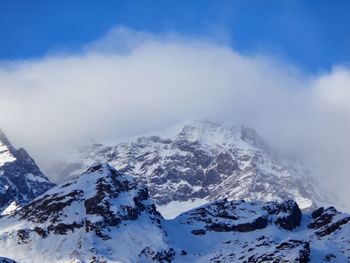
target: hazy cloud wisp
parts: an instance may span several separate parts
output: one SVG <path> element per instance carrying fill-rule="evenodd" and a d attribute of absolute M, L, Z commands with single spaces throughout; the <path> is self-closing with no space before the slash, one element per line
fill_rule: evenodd
<path fill-rule="evenodd" d="M 330 185 L 338 186 L 343 200 L 350 197 L 341 185 L 350 185 L 350 139 L 350 69 L 344 66 L 335 66 L 332 71 L 316 75 L 305 74 L 289 64 L 264 55 L 242 55 L 223 43 L 202 39 L 187 38 L 176 35 L 158 36 L 117 27 L 104 38 L 88 45 L 78 54 L 58 54 L 39 59 L 0 64 L 0 125 L 17 144 L 26 147 L 38 160 L 40 164 L 45 165 L 62 154 L 64 146 L 83 142 L 89 139 L 95 139 L 99 141 L 116 140 L 164 128 L 179 121 L 196 118 L 210 118 L 250 125 L 283 151 L 317 163 L 320 167 L 322 179 L 328 180 Z"/>

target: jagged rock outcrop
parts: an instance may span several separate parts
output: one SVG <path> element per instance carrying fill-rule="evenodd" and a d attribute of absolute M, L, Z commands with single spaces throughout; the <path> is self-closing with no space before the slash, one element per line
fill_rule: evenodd
<path fill-rule="evenodd" d="M 330 208 L 325 209 L 322 207 L 313 212 L 311 216 L 313 220 L 309 223 L 308 227 L 315 230 L 315 234 L 321 237 L 329 235 L 340 230 L 341 230 L 342 227 L 350 222 L 350 217 L 349 215 L 345 215 L 342 213 L 338 211 L 333 207 L 328 207 Z"/>
<path fill-rule="evenodd" d="M 298 205 L 294 201 L 290 200 L 283 202 L 282 203 L 275 206 L 270 212 L 274 213 L 276 216 L 275 224 L 286 230 L 292 230 L 297 227 L 300 226 L 302 214 L 300 209 Z"/>
<path fill-rule="evenodd" d="M 15 149 L 2 131 L 0 129 L 0 214 L 6 214 L 11 213 L 15 210 L 24 205 L 46 191 L 53 187 L 54 185 L 40 170 L 34 161 L 23 148 Z"/>

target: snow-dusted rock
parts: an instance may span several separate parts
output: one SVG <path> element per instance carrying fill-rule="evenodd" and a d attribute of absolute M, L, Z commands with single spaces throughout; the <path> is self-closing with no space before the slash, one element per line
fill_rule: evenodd
<path fill-rule="evenodd" d="M 1 130 L 0 131 L 0 214 L 3 215 L 12 213 L 17 209 L 54 186 L 44 174 L 40 170 L 34 161 L 23 148 L 15 149 Z"/>

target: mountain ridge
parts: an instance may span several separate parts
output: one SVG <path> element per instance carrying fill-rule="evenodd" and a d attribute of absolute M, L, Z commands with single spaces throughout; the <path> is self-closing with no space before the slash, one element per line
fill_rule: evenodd
<path fill-rule="evenodd" d="M 244 126 L 232 126 L 219 122 L 201 120 L 189 122 L 167 132 L 165 137 L 158 135 L 139 137 L 129 141 L 110 145 L 97 144 L 89 145 L 72 153 L 71 161 L 61 167 L 56 176 L 77 174 L 87 168 L 89 164 L 95 161 L 106 161 L 122 172 L 134 174 L 148 188 L 159 209 L 165 212 L 181 205 L 185 208 L 178 212 L 182 212 L 197 205 L 223 198 L 270 201 L 274 200 L 295 199 L 302 208 L 309 208 L 324 204 L 328 201 L 321 193 L 325 193 L 321 185 L 304 164 L 281 157 L 252 129 Z"/>
<path fill-rule="evenodd" d="M 106 163 L 96 163 L 80 176 L 54 187 L 11 215 L 0 217 L 0 255 L 25 263 L 39 262 L 80 263 L 89 262 L 93 263 L 164 262 L 184 263 L 197 262 L 280 262 L 284 260 L 290 262 L 347 262 L 350 258 L 350 215 L 337 211 L 334 207 L 320 208 L 312 212 L 302 212 L 295 201 L 287 200 L 280 202 L 272 201 L 268 202 L 221 199 L 188 211 L 171 220 L 166 220 L 158 212 L 146 189 L 130 176 L 122 174 Z"/>

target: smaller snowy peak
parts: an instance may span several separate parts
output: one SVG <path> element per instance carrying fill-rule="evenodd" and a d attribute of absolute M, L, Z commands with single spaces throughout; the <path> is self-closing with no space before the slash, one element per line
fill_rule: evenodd
<path fill-rule="evenodd" d="M 136 181 L 131 176 L 123 175 L 107 163 L 97 162 L 90 167 L 83 174 L 76 178 L 59 186 L 53 188 L 46 192 L 45 195 L 36 199 L 28 205 L 21 209 L 18 213 L 24 219 L 39 223 L 51 222 L 50 230 L 54 230 L 57 226 L 63 230 L 62 226 L 62 222 L 67 221 L 66 216 L 71 213 L 78 215 L 85 222 L 79 222 L 75 221 L 66 226 L 66 231 L 72 228 L 79 228 L 88 224 L 92 228 L 99 226 L 117 226 L 123 221 L 128 220 L 136 220 L 142 212 L 147 212 L 155 221 L 159 221 L 161 217 L 150 200 L 147 189 L 139 187 Z M 94 224 L 86 219 L 93 216 Z"/>
<path fill-rule="evenodd" d="M 122 174 L 106 163 L 96 162 L 81 175 L 61 185 L 54 187 L 25 206 L 11 216 L 0 219 L 0 255 L 10 256 L 19 245 L 23 250 L 23 255 L 17 255 L 16 261 L 23 257 L 33 256 L 33 262 L 44 262 L 46 258 L 52 258 L 52 262 L 69 262 L 69 260 L 79 260 L 76 262 L 95 262 L 94 259 L 98 259 L 102 262 L 136 262 L 146 248 L 155 251 L 167 250 L 166 236 L 161 227 L 162 216 L 158 213 L 154 204 L 150 199 L 147 189 L 141 186 L 130 176 Z M 4 248 L 5 244 L 10 244 L 9 252 Z M 26 249 L 27 244 L 31 247 L 32 252 Z M 27 259 L 22 262 L 32 262 Z"/>
<path fill-rule="evenodd" d="M 13 152 L 14 152 L 14 148 L 13 147 L 6 136 L 0 128 L 0 167 L 4 165 L 5 163 L 12 162 L 16 160 L 16 158 Z"/>
<path fill-rule="evenodd" d="M 14 148 L 4 133 L 0 130 L 0 213 L 8 213 L 13 210 L 13 204 L 19 207 L 24 205 L 49 189 L 54 186 L 40 170 L 33 159 L 30 156 L 23 148 L 18 149 Z"/>
<path fill-rule="evenodd" d="M 2 130 L 1 128 L 0 130 L 0 142 L 1 142 L 6 145 L 10 146 L 11 145 L 7 137 L 3 131 Z"/>
<path fill-rule="evenodd" d="M 1 216 L 7 215 L 11 215 L 15 213 L 15 212 L 21 208 L 19 204 L 18 205 L 17 201 L 13 201 L 1 214 Z"/>

